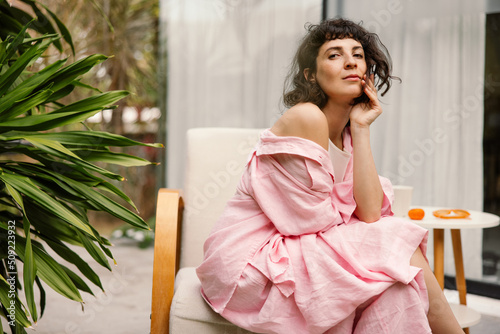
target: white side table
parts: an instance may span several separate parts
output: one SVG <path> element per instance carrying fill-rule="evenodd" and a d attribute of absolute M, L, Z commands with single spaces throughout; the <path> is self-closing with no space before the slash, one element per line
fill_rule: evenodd
<path fill-rule="evenodd" d="M 425 228 L 433 229 L 434 243 L 434 273 L 442 289 L 444 288 L 444 229 L 450 229 L 451 231 L 456 273 L 456 284 L 459 295 L 460 305 L 451 305 L 453 311 L 462 328 L 464 328 L 466 333 L 469 333 L 468 327 L 476 324 L 480 321 L 481 315 L 476 311 L 466 307 L 466 284 L 464 272 L 462 247 L 461 238 L 461 229 L 480 228 L 488 228 L 498 226 L 500 221 L 500 217 L 493 214 L 471 210 L 467 210 L 470 214 L 469 218 L 461 219 L 448 219 L 438 218 L 433 215 L 433 211 L 447 208 L 439 207 L 419 207 L 425 210 L 425 217 L 421 220 L 411 220 L 405 216 L 405 218 Z"/>

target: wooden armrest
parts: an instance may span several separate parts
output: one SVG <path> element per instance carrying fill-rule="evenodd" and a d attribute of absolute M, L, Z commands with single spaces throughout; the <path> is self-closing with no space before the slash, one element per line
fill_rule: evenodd
<path fill-rule="evenodd" d="M 158 193 L 156 213 L 154 252 L 153 274 L 152 297 L 151 330 L 151 334 L 169 333 L 169 319 L 170 309 L 174 292 L 174 286 L 175 276 L 179 268 L 179 256 L 182 214 L 184 206 L 182 198 L 179 190 L 161 188 Z"/>

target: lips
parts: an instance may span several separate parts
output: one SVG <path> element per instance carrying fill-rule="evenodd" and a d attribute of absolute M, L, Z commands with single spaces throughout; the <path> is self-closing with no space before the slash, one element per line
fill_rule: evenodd
<path fill-rule="evenodd" d="M 346 76 L 344 79 L 344 80 L 353 81 L 359 81 L 360 79 L 361 78 L 357 75 L 353 74 L 353 75 Z"/>

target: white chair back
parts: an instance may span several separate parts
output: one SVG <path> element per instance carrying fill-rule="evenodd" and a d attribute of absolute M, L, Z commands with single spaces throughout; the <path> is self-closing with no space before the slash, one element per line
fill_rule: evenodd
<path fill-rule="evenodd" d="M 226 203 L 235 192 L 237 186 L 248 158 L 258 140 L 260 133 L 265 129 L 223 128 L 194 128 L 187 131 L 187 150 L 185 178 L 183 195 L 185 206 L 182 230 L 180 267 L 196 267 L 203 261 L 203 245 L 217 219 L 221 215 Z"/>

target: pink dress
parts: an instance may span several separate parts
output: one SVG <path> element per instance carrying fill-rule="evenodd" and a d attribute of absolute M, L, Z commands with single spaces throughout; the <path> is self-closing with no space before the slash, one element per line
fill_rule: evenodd
<path fill-rule="evenodd" d="M 296 137 L 279 137 L 266 129 L 250 158 L 237 189 L 204 245 L 205 259 L 196 270 L 202 285 L 202 295 L 213 309 L 234 324 L 256 333 L 284 333 L 288 334 L 343 333 L 369 334 L 380 333 L 431 333 L 427 318 L 428 304 L 427 293 L 421 269 L 410 266 L 410 258 L 419 246 L 425 255 L 428 231 L 414 224 L 394 217 L 391 211 L 393 191 L 389 180 L 380 177 L 384 193 L 382 216 L 379 221 L 369 224 L 360 221 L 353 213 L 356 207 L 353 195 L 352 153 L 347 159 L 343 179 L 335 179 L 333 166 L 330 153 L 312 141 Z M 348 154 L 353 152 L 350 132 L 347 127 L 344 137 L 344 148 Z"/>

